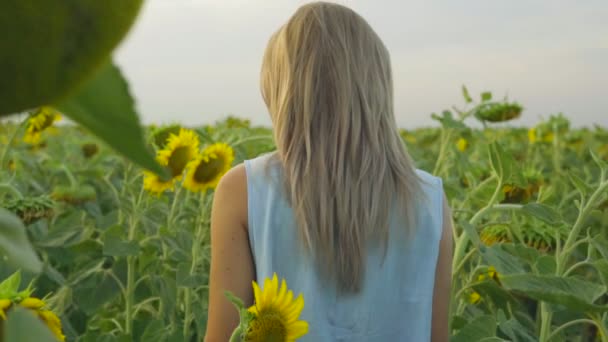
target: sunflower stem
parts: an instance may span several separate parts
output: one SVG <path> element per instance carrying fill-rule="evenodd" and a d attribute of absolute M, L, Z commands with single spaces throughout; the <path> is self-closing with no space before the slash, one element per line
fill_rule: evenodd
<path fill-rule="evenodd" d="M 229 342 L 241 342 L 241 334 L 242 330 L 241 326 L 238 326 L 234 331 L 230 338 Z"/>
<path fill-rule="evenodd" d="M 128 336 L 132 337 L 133 328 L 134 310 L 133 310 L 135 286 L 135 270 L 136 256 L 131 255 L 127 257 L 127 280 L 125 304 L 125 332 Z M 138 225 L 139 214 L 138 210 L 142 200 L 144 190 L 142 186 L 139 195 L 137 198 L 134 211 L 129 221 L 128 242 L 135 240 L 136 229 Z"/>
<path fill-rule="evenodd" d="M 439 155 L 437 158 L 435 166 L 433 171 L 432 174 L 438 176 L 440 172 L 443 165 L 443 161 L 445 157 L 447 151 L 448 143 L 451 138 L 452 133 L 452 129 L 447 129 L 447 130 L 442 128 L 441 135 L 441 143 L 440 148 Z"/>
<path fill-rule="evenodd" d="M 199 199 L 199 210 L 196 221 L 196 229 L 191 252 L 192 258 L 189 273 L 190 277 L 194 275 L 198 264 L 198 256 L 200 248 L 203 230 L 203 226 L 202 218 L 206 216 L 206 199 L 207 191 L 203 191 Z M 194 289 L 190 287 L 185 289 L 184 299 L 185 309 L 185 314 L 183 330 L 184 339 L 187 340 L 190 338 L 190 327 L 192 319 L 191 301 Z"/>

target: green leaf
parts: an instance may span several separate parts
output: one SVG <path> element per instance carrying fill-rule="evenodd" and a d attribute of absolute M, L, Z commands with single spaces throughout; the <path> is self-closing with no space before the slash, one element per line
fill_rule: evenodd
<path fill-rule="evenodd" d="M 538 339 L 534 337 L 534 333 L 530 331 L 523 325 L 518 321 L 513 318 L 499 324 L 499 330 L 501 331 L 511 339 L 511 341 L 534 342 L 538 342 Z"/>
<path fill-rule="evenodd" d="M 474 246 L 478 246 L 482 245 L 479 235 L 477 231 L 473 225 L 466 221 L 462 221 L 460 224 L 463 228 L 463 229 L 467 234 L 469 238 L 474 245 Z"/>
<path fill-rule="evenodd" d="M 443 128 L 446 128 L 463 130 L 467 129 L 467 126 L 461 121 L 454 119 L 454 118 L 451 111 L 447 110 L 443 111 L 441 116 L 440 116 L 436 114 L 435 113 L 431 114 L 432 119 L 436 120 L 440 122 Z"/>
<path fill-rule="evenodd" d="M 517 308 L 519 305 L 519 303 L 515 297 L 509 292 L 504 289 L 493 279 L 486 279 L 486 280 L 473 284 L 472 287 L 474 290 L 480 294 L 484 301 L 488 301 L 492 303 L 494 307 L 498 308 L 502 308 L 504 310 L 510 310 L 510 308 Z"/>
<path fill-rule="evenodd" d="M 588 187 L 586 183 L 579 177 L 574 173 L 570 172 L 569 171 L 568 176 L 568 177 L 571 182 L 583 196 L 586 196 L 588 192 Z"/>
<path fill-rule="evenodd" d="M 488 266 L 493 266 L 496 270 L 501 276 L 511 274 L 515 274 L 522 273 L 526 271 L 523 266 L 520 262 L 517 257 L 503 250 L 499 243 L 488 248 L 481 248 L 480 250 L 482 258 Z"/>
<path fill-rule="evenodd" d="M 0 285 L 0 298 L 10 298 L 14 296 L 18 291 L 21 284 L 21 271 L 17 271 L 4 280 Z"/>
<path fill-rule="evenodd" d="M 603 311 L 608 311 L 608 306 L 602 306 L 593 304 L 596 300 L 606 292 L 606 287 L 598 284 L 573 278 L 568 278 L 546 275 L 519 274 L 500 277 L 501 283 L 506 289 L 519 292 L 529 297 L 534 299 L 564 306 L 570 310 L 582 312 Z"/>
<path fill-rule="evenodd" d="M 478 317 L 468 324 L 463 328 L 455 335 L 449 340 L 452 342 L 477 342 L 487 338 L 495 337 L 496 331 L 496 321 L 494 317 L 489 315 L 485 315 Z"/>
<path fill-rule="evenodd" d="M 485 92 L 481 93 L 481 101 L 483 102 L 490 101 L 492 98 L 492 93 L 490 92 Z"/>
<path fill-rule="evenodd" d="M 591 243 L 596 250 L 601 254 L 604 259 L 608 259 L 608 240 L 605 239 L 602 234 L 598 234 L 591 239 Z"/>
<path fill-rule="evenodd" d="M 468 91 L 468 90 L 465 85 L 462 85 L 462 94 L 464 98 L 466 103 L 471 103 L 473 101 Z"/>
<path fill-rule="evenodd" d="M 164 336 L 168 333 L 169 327 L 165 325 L 162 320 L 152 319 L 147 324 L 145 329 L 141 336 L 141 341 L 162 341 Z"/>
<path fill-rule="evenodd" d="M 525 261 L 528 265 L 532 265 L 536 263 L 536 262 L 540 256 L 539 251 L 534 248 L 522 244 L 516 243 L 504 243 L 500 245 L 501 249 L 510 254 L 517 257 L 519 259 Z"/>
<path fill-rule="evenodd" d="M 123 78 L 118 68 L 110 63 L 106 63 L 93 79 L 80 88 L 75 94 L 65 101 L 58 104 L 57 108 L 66 115 L 89 130 L 132 161 L 147 169 L 155 172 L 162 176 L 167 172 L 155 162 L 153 156 L 145 145 L 143 133 L 134 106 L 134 102 L 129 92 L 127 83 Z"/>
<path fill-rule="evenodd" d="M 0 32 L 11 32 L 3 35 L 0 41 L 0 74 L 3 80 L 0 84 L 0 117 L 7 114 L 21 112 L 65 98 L 88 79 L 99 67 L 127 33 L 133 23 L 142 4 L 142 0 L 64 0 L 60 1 L 46 0 L 2 0 L 0 4 Z M 98 95 L 103 98 L 103 92 Z"/>
<path fill-rule="evenodd" d="M 540 275 L 550 275 L 555 274 L 556 266 L 556 262 L 555 257 L 547 255 L 545 255 L 538 258 L 535 264 L 535 267 Z"/>
<path fill-rule="evenodd" d="M 590 150 L 590 155 L 591 153 L 592 158 L 601 170 L 608 171 L 608 163 L 601 158 L 592 150 Z"/>
<path fill-rule="evenodd" d="M 33 273 L 39 273 L 42 269 L 42 264 L 30 243 L 26 235 L 26 229 L 20 220 L 10 212 L 0 207 L 0 254 L 4 254 L 8 258 L 8 262 L 14 266 Z"/>
<path fill-rule="evenodd" d="M 176 282 L 177 286 L 192 288 L 196 288 L 200 286 L 205 283 L 205 279 L 199 274 L 190 274 L 191 262 L 183 262 L 178 264 L 177 268 L 176 277 Z"/>
<path fill-rule="evenodd" d="M 122 239 L 122 232 L 123 228 L 120 226 L 113 226 L 104 233 L 103 255 L 118 257 L 135 256 L 140 253 L 140 247 L 137 241 L 128 241 Z"/>
<path fill-rule="evenodd" d="M 608 286 L 608 260 L 604 259 L 597 259 L 593 264 L 597 271 L 604 285 Z"/>
<path fill-rule="evenodd" d="M 121 294 L 121 290 L 115 278 L 110 275 L 109 272 L 99 271 L 89 275 L 89 276 L 79 282 L 73 289 L 73 301 L 82 311 L 88 315 L 93 315 L 104 305 L 110 302 Z"/>
<path fill-rule="evenodd" d="M 15 306 L 8 315 L 5 328 L 4 341 L 9 342 L 56 342 L 57 340 L 53 335 L 49 328 L 37 317 L 31 311 Z"/>
<path fill-rule="evenodd" d="M 541 203 L 528 203 L 523 206 L 522 209 L 523 212 L 551 225 L 558 225 L 561 221 L 561 217 L 559 213 L 553 208 Z"/>

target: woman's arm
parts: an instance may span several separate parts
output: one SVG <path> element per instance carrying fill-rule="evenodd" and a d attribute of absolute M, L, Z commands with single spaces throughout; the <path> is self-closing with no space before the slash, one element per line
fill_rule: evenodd
<path fill-rule="evenodd" d="M 247 193 L 247 179 L 244 165 L 240 164 L 232 169 L 222 178 L 215 191 L 211 217 L 211 260 L 209 290 L 209 300 L 207 330 L 205 338 L 205 342 L 224 342 L 228 341 L 233 331 L 239 323 L 238 313 L 234 306 L 225 298 L 224 291 L 230 291 L 243 300 L 246 306 L 252 305 L 253 301 L 252 281 L 255 277 L 254 264 L 250 249 L 248 236 Z"/>
<path fill-rule="evenodd" d="M 448 326 L 451 284 L 452 271 L 451 267 L 452 261 L 453 237 L 452 236 L 452 215 L 446 198 L 444 194 L 443 207 L 443 218 L 442 237 L 440 242 L 439 253 L 436 269 L 433 303 L 432 314 L 432 342 L 447 342 L 449 338 Z"/>

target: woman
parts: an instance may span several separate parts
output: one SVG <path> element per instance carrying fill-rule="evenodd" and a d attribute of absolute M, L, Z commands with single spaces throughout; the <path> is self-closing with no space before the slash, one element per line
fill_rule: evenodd
<path fill-rule="evenodd" d="M 212 212 L 210 291 L 206 342 L 227 341 L 238 322 L 238 313 L 224 295 L 226 289 L 244 300 L 246 305 L 253 305 L 252 279 L 261 284 L 275 272 L 297 293 L 302 293 L 306 302 L 300 318 L 310 323 L 308 333 L 299 341 L 447 341 L 452 242 L 451 215 L 443 192 L 441 179 L 415 168 L 398 134 L 393 111 L 393 90 L 389 54 L 382 42 L 365 20 L 351 10 L 341 5 L 320 2 L 303 5 L 271 38 L 264 56 L 261 74 L 261 90 L 273 123 L 277 152 L 259 157 L 237 166 L 224 176 L 216 190 Z"/>

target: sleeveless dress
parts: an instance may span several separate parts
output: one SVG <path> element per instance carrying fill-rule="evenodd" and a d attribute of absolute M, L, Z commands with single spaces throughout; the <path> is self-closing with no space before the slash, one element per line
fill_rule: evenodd
<path fill-rule="evenodd" d="M 297 341 L 325 342 L 334 341 L 364 342 L 409 341 L 417 342 L 430 341 L 433 291 L 435 274 L 442 228 L 443 189 L 441 179 L 421 170 L 415 170 L 422 180 L 422 188 L 428 199 L 424 205 L 418 205 L 418 223 L 414 234 L 406 237 L 403 224 L 391 214 L 388 246 L 386 251 L 368 248 L 365 272 L 360 293 L 345 295 L 336 293 L 333 284 L 319 278 L 315 270 L 314 263 L 300 245 L 294 215 L 283 193 L 280 164 L 269 154 L 245 161 L 248 195 L 248 229 L 250 245 L 255 264 L 257 282 L 261 285 L 276 272 L 279 278 L 285 278 L 294 295 L 303 294 L 305 303 L 300 319 L 309 322 L 309 333 Z"/>

